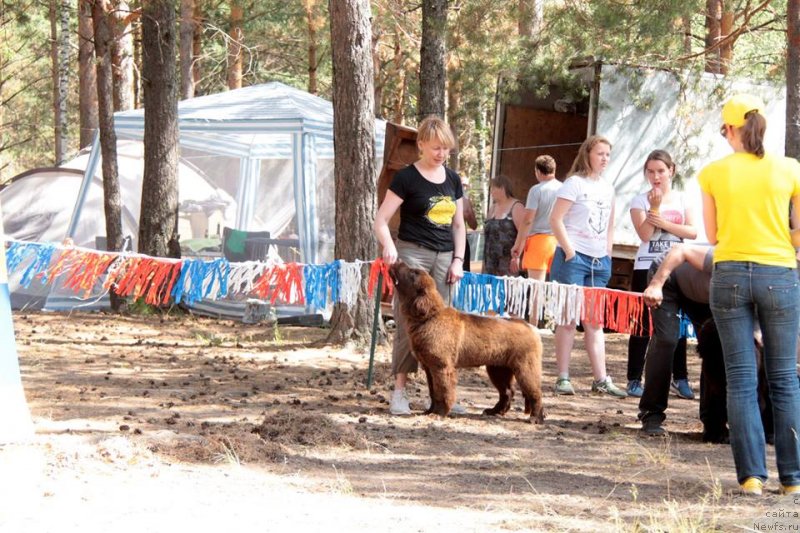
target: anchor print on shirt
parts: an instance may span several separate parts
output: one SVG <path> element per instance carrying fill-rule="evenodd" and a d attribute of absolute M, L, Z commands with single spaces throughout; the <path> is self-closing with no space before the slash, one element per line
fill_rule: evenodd
<path fill-rule="evenodd" d="M 588 225 L 593 237 L 604 235 L 607 229 L 612 205 L 610 201 L 604 200 L 599 200 L 597 201 L 588 203 L 587 206 L 589 210 Z"/>

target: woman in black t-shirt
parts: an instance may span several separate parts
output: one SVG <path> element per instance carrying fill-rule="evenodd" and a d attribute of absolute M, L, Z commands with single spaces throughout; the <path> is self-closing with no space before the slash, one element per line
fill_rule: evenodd
<path fill-rule="evenodd" d="M 448 125 L 437 117 L 428 117 L 420 123 L 416 137 L 421 159 L 396 173 L 377 214 L 374 226 L 375 233 L 383 249 L 382 259 L 390 265 L 400 259 L 411 267 L 425 269 L 434 279 L 440 293 L 447 303 L 450 299 L 450 286 L 463 278 L 464 247 L 466 238 L 463 211 L 463 192 L 461 180 L 457 173 L 443 166 L 456 142 Z M 393 303 L 396 326 L 392 355 L 392 372 L 395 377 L 395 385 L 390 406 L 391 414 L 411 414 L 405 387 L 408 373 L 417 371 L 417 362 L 412 353 L 396 297 Z M 387 223 L 400 208 L 400 222 L 397 244 L 393 241 Z"/>

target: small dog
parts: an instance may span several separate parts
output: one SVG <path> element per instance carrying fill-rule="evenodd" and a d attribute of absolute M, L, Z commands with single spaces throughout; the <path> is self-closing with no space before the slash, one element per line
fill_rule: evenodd
<path fill-rule="evenodd" d="M 727 384 L 722 347 L 715 321 L 711 317 L 702 326 L 697 335 L 697 350 L 702 360 L 701 371 L 700 418 L 703 423 L 703 442 L 728 443 L 729 439 L 727 404 Z M 756 352 L 758 379 L 758 400 L 766 442 L 774 443 L 774 429 L 772 408 L 763 360 L 763 347 L 758 339 L 754 339 Z"/>
<path fill-rule="evenodd" d="M 428 414 L 447 415 L 456 401 L 457 368 L 486 366 L 489 377 L 499 394 L 499 400 L 495 406 L 483 412 L 489 415 L 503 415 L 509 410 L 514 394 L 511 381 L 515 378 L 525 398 L 525 413 L 530 415 L 531 423 L 542 423 L 544 418 L 541 388 L 542 364 L 542 343 L 537 331 L 529 324 L 521 320 L 483 317 L 467 314 L 445 306 L 432 277 L 425 271 L 411 268 L 400 261 L 391 266 L 389 271 L 396 289 L 414 355 L 426 372 L 431 402 Z"/>

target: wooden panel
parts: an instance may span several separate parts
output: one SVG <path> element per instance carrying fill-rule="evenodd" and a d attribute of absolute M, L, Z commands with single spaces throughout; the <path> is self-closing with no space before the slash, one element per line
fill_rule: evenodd
<path fill-rule="evenodd" d="M 563 181 L 576 155 L 580 144 L 586 137 L 588 118 L 583 115 L 559 112 L 514 105 L 506 105 L 505 118 L 500 156 L 499 173 L 508 176 L 514 184 L 514 195 L 524 201 L 530 188 L 537 183 L 534 174 L 534 162 L 539 155 L 550 154 L 556 161 L 557 167 L 556 176 Z M 569 146 L 551 146 L 565 144 Z"/>
<path fill-rule="evenodd" d="M 378 180 L 377 188 L 378 196 L 378 207 L 382 203 L 391 181 L 397 170 L 401 169 L 418 160 L 419 156 L 419 151 L 416 143 L 417 133 L 416 129 L 387 122 L 386 127 L 383 165 Z M 399 209 L 390 221 L 389 226 L 394 237 L 399 226 Z"/>

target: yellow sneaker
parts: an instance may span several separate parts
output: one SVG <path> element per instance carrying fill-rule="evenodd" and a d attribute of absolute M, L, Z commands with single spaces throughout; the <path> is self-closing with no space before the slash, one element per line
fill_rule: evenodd
<path fill-rule="evenodd" d="M 784 495 L 791 494 L 795 494 L 800 493 L 800 485 L 792 485 L 788 486 L 784 485 L 781 485 L 780 493 Z"/>
<path fill-rule="evenodd" d="M 763 487 L 764 483 L 760 478 L 754 477 L 749 477 L 740 485 L 742 493 L 745 495 L 757 496 L 761 496 L 763 492 Z M 800 491 L 800 486 L 796 488 Z"/>

